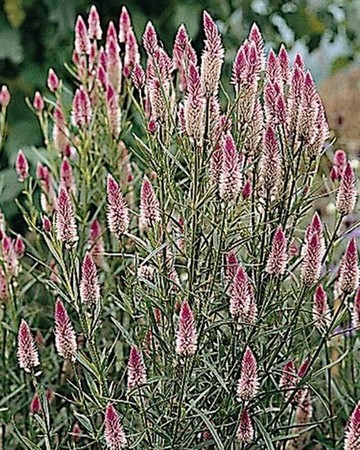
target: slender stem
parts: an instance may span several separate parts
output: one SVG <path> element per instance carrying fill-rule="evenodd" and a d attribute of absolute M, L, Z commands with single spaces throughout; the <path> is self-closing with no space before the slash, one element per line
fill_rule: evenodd
<path fill-rule="evenodd" d="M 177 434 L 180 422 L 181 414 L 182 402 L 183 402 L 186 384 L 187 374 L 187 359 L 185 359 L 185 362 L 183 368 L 181 387 L 179 396 L 178 401 L 178 405 L 176 418 L 174 428 L 172 440 L 171 448 L 173 448 L 176 442 Z"/>

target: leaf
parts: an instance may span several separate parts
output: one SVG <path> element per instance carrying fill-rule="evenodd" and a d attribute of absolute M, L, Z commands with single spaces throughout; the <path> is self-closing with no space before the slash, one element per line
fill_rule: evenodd
<path fill-rule="evenodd" d="M 198 409 L 194 407 L 191 408 L 196 412 L 202 419 L 208 428 L 217 446 L 217 449 L 222 450 L 224 450 L 224 447 L 218 434 L 213 424 L 203 412 Z"/>
<path fill-rule="evenodd" d="M 265 444 L 265 448 L 269 449 L 270 450 L 275 450 L 275 447 L 274 447 L 269 434 L 264 427 L 260 420 L 255 417 L 254 420 L 260 433 L 264 440 Z"/>
<path fill-rule="evenodd" d="M 81 424 L 87 430 L 91 432 L 93 431 L 93 428 L 90 421 L 86 416 L 75 411 L 74 410 L 74 415 Z"/>

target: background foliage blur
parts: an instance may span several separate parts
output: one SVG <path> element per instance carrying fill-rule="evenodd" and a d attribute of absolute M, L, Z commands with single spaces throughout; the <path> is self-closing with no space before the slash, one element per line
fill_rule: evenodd
<path fill-rule="evenodd" d="M 314 75 L 317 82 L 356 60 L 360 46 L 360 39 L 357 30 L 360 19 L 360 5 L 358 0 L 167 0 L 133 0 L 124 2 L 132 16 L 136 35 L 140 37 L 148 20 L 152 20 L 165 44 L 170 52 L 175 33 L 180 23 L 185 22 L 197 50 L 201 51 L 200 43 L 202 38 L 200 30 L 202 9 L 207 9 L 216 20 L 223 34 L 227 53 L 228 70 L 237 49 L 247 34 L 251 23 L 255 21 L 259 24 L 267 44 L 275 48 L 284 41 L 288 49 L 301 50 Z M 73 45 L 73 28 L 77 14 L 85 15 L 93 2 L 86 0 L 2 0 L 0 4 L 0 85 L 7 84 L 13 96 L 8 112 L 8 137 L 4 148 L 0 153 L 0 207 L 10 219 L 16 217 L 17 209 L 14 199 L 21 192 L 21 186 L 17 181 L 13 168 L 17 150 L 22 147 L 30 161 L 38 158 L 31 146 L 41 146 L 40 135 L 36 118 L 24 102 L 25 97 L 32 99 L 35 90 L 44 91 L 49 67 L 53 67 L 63 80 L 68 77 L 64 62 L 70 62 Z M 95 2 L 105 25 L 110 20 L 117 22 L 122 2 L 112 0 Z M 17 222 L 13 219 L 13 226 L 17 229 Z"/>

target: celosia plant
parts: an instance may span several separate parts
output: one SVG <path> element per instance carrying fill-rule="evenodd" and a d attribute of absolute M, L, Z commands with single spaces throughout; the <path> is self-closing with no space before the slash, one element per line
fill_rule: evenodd
<path fill-rule="evenodd" d="M 51 68 L 47 76 L 48 93 L 35 93 L 31 103 L 45 138 L 36 169 L 29 164 L 23 151 L 19 149 L 15 169 L 24 191 L 18 202 L 28 229 L 22 238 L 13 234 L 0 216 L 0 299 L 2 304 L 1 429 L 2 448 L 182 449 L 331 449 L 356 449 L 360 438 L 357 382 L 360 372 L 357 356 L 360 317 L 358 249 L 350 222 L 358 197 L 353 163 L 337 151 L 329 176 L 321 163 L 324 154 L 331 158 L 332 148 L 324 109 L 311 75 L 299 54 L 291 64 L 286 49 L 266 51 L 260 29 L 254 24 L 232 63 L 230 85 L 223 67 L 226 56 L 220 32 L 210 14 L 203 12 L 204 50 L 198 56 L 184 25 L 179 26 L 171 55 L 167 53 L 152 24 L 148 23 L 139 45 L 126 7 L 121 10 L 118 26 L 110 22 L 105 30 L 94 5 L 87 19 L 77 18 L 73 58 L 68 67 L 74 79 L 73 93 Z M 5 86 L 0 93 L 2 138 L 10 96 Z M 332 216 L 325 216 L 319 207 L 319 199 L 332 205 Z"/>

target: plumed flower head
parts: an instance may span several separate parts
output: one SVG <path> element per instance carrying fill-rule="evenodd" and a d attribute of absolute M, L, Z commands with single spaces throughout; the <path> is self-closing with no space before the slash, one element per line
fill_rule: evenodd
<path fill-rule="evenodd" d="M 187 301 L 184 301 L 181 307 L 178 326 L 176 341 L 176 353 L 180 355 L 185 357 L 194 355 L 196 351 L 197 345 L 197 335 L 195 325 L 194 317 L 191 309 Z"/>
<path fill-rule="evenodd" d="M 153 55 L 158 48 L 159 46 L 157 34 L 153 25 L 150 21 L 149 21 L 146 26 L 145 31 L 143 35 L 143 45 L 148 55 Z"/>
<path fill-rule="evenodd" d="M 55 305 L 55 310 L 54 317 L 55 327 L 54 331 L 55 335 L 55 344 L 57 352 L 61 356 L 65 359 L 74 360 L 76 355 L 77 347 L 76 337 L 75 332 L 70 319 L 66 310 L 63 304 L 60 299 L 57 299 Z"/>
<path fill-rule="evenodd" d="M 262 156 L 260 162 L 260 172 L 261 184 L 264 191 L 269 195 L 276 194 L 279 184 L 281 180 L 281 162 L 277 138 L 276 137 L 275 132 L 272 126 L 268 125 L 265 133 L 264 146 Z"/>
<path fill-rule="evenodd" d="M 145 175 L 141 188 L 140 199 L 140 227 L 144 229 L 153 227 L 156 223 L 160 221 L 160 205 L 153 188 L 151 183 Z"/>
<path fill-rule="evenodd" d="M 134 388 L 139 387 L 146 382 L 146 372 L 144 363 L 141 354 L 138 349 L 134 346 L 132 346 L 130 352 L 127 370 L 128 372 L 127 389 L 130 390 Z"/>
<path fill-rule="evenodd" d="M 36 393 L 35 393 L 31 401 L 30 406 L 30 413 L 33 414 L 41 414 L 42 410 L 40 398 L 38 394 Z"/>
<path fill-rule="evenodd" d="M 284 231 L 280 225 L 275 232 L 272 242 L 271 250 L 267 261 L 266 270 L 269 273 L 275 275 L 282 275 L 285 271 L 287 260 L 287 252 L 286 250 L 287 242 Z"/>
<path fill-rule="evenodd" d="M 91 47 L 87 28 L 85 23 L 81 16 L 78 16 L 76 21 L 75 28 L 75 47 L 76 51 L 79 55 L 86 54 L 90 54 L 90 51 Z"/>
<path fill-rule="evenodd" d="M 252 443 L 254 439 L 254 430 L 251 418 L 246 408 L 245 407 L 241 413 L 239 425 L 236 433 L 236 437 L 240 442 L 245 443 Z"/>
<path fill-rule="evenodd" d="M 344 450 L 358 450 L 360 447 L 360 402 L 358 402 L 348 422 L 345 437 Z"/>
<path fill-rule="evenodd" d="M 90 9 L 89 15 L 88 18 L 88 35 L 90 39 L 100 40 L 102 37 L 102 32 L 99 15 L 95 5 L 92 5 Z"/>
<path fill-rule="evenodd" d="M 80 297 L 83 304 L 89 306 L 95 306 L 100 299 L 100 288 L 98 278 L 97 269 L 94 261 L 90 253 L 86 253 L 85 257 L 82 264 L 82 269 L 80 285 Z"/>
<path fill-rule="evenodd" d="M 350 163 L 347 164 L 343 172 L 339 188 L 338 189 L 336 201 L 336 210 L 342 215 L 346 215 L 350 213 L 354 210 L 356 203 L 357 196 L 356 189 L 356 179 L 352 168 Z"/>
<path fill-rule="evenodd" d="M 38 353 L 33 336 L 31 334 L 30 329 L 28 325 L 24 319 L 22 319 L 20 325 L 18 336 L 18 349 L 17 354 L 18 358 L 19 366 L 27 372 L 31 372 L 32 369 L 40 365 L 39 357 Z"/>
<path fill-rule="evenodd" d="M 22 150 L 19 150 L 18 154 L 16 159 L 15 166 L 19 181 L 22 182 L 29 176 L 29 167 L 28 162 Z"/>
<path fill-rule="evenodd" d="M 254 398 L 257 393 L 259 388 L 259 384 L 257 362 L 254 355 L 249 347 L 247 347 L 244 354 L 241 365 L 241 375 L 238 383 L 237 392 L 237 397 L 239 401 L 248 400 Z"/>
<path fill-rule="evenodd" d="M 68 192 L 65 186 L 61 185 L 59 190 L 56 209 L 55 222 L 57 237 L 60 242 L 64 243 L 66 248 L 73 249 L 76 245 L 78 241 L 77 226 L 74 212 L 72 203 Z"/>
<path fill-rule="evenodd" d="M 306 240 L 303 252 L 303 259 L 301 269 L 301 275 L 303 283 L 308 287 L 315 283 L 319 279 L 321 272 L 322 259 L 324 252 L 323 243 L 321 238 L 318 233 L 314 233 L 308 240 Z"/>
<path fill-rule="evenodd" d="M 339 272 L 339 287 L 342 292 L 349 294 L 353 292 L 358 288 L 359 280 L 358 254 L 356 240 L 354 236 L 348 244 L 344 255 L 341 262 Z"/>
<path fill-rule="evenodd" d="M 107 181 L 107 215 L 108 225 L 111 233 L 115 235 L 119 239 L 121 239 L 122 235 L 128 231 L 130 221 L 128 208 L 126 204 L 118 183 L 115 180 L 112 175 L 108 174 Z"/>
<path fill-rule="evenodd" d="M 313 320 L 316 327 L 321 330 L 325 328 L 329 325 L 330 319 L 330 311 L 327 300 L 327 296 L 321 284 L 319 284 L 316 289 L 314 294 L 313 301 Z"/>
<path fill-rule="evenodd" d="M 241 170 L 238 152 L 232 135 L 228 133 L 223 141 L 222 148 L 222 165 L 220 177 L 219 193 L 221 198 L 226 201 L 231 201 L 236 199 L 241 189 Z"/>
<path fill-rule="evenodd" d="M 127 447 L 127 440 L 123 428 L 121 424 L 120 417 L 118 413 L 114 407 L 109 403 L 107 404 L 105 415 L 104 423 L 105 433 L 104 431 L 106 444 L 109 450 L 120 450 Z"/>

